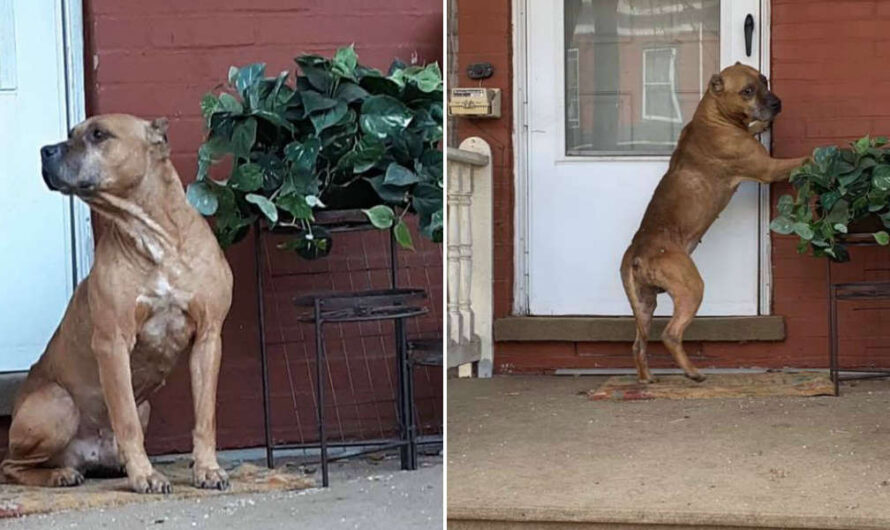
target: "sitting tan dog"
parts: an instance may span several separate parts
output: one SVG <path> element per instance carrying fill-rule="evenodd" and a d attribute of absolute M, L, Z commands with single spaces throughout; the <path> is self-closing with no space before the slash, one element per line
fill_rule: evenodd
<path fill-rule="evenodd" d="M 149 414 L 148 397 L 161 386 L 181 355 L 188 351 L 195 413 L 193 482 L 198 488 L 228 488 L 228 478 L 217 462 L 215 448 L 215 402 L 221 355 L 221 329 L 232 299 L 232 273 L 208 224 L 187 202 L 179 177 L 170 161 L 166 136 L 167 120 L 146 121 L 127 115 L 96 116 L 74 127 L 67 141 L 41 148 L 43 178 L 50 189 L 77 196 L 110 221 L 97 244 L 92 272 L 77 288 L 61 322 L 40 359 L 33 365 L 16 399 L 9 436 L 9 451 L 0 468 L 9 481 L 30 486 L 73 486 L 83 482 L 83 473 L 126 473 L 133 491 L 163 493 L 171 491 L 169 480 L 153 469 L 142 444 Z"/>
<path fill-rule="evenodd" d="M 791 171 L 805 162 L 807 158 L 773 159 L 754 134 L 765 130 L 781 110 L 781 102 L 768 88 L 767 79 L 754 68 L 737 63 L 711 78 L 708 89 L 689 124 L 682 130 L 667 172 L 655 190 L 640 226 L 622 260 L 621 276 L 636 322 L 636 337 L 633 347 L 634 359 L 640 382 L 654 382 L 646 359 L 646 344 L 658 293 L 666 291 L 674 302 L 674 312 L 662 335 L 662 340 L 687 377 L 699 382 L 705 379 L 687 357 L 682 345 L 683 333 L 694 317 L 702 301 L 704 286 L 702 279 L 690 256 L 707 230 L 730 201 L 739 184 L 746 180 L 769 183 L 787 179 Z"/>

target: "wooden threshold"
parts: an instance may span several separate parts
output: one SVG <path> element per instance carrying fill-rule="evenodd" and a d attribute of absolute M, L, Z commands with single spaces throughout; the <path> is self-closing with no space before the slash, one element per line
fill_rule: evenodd
<path fill-rule="evenodd" d="M 496 319 L 494 323 L 494 339 L 499 342 L 518 341 L 620 342 L 629 342 L 635 339 L 635 325 L 633 317 L 535 317 L 517 316 Z M 744 342 L 749 341 L 781 341 L 785 339 L 784 316 L 771 315 L 763 316 L 697 317 L 684 333 L 684 340 L 693 341 Z M 660 335 L 668 321 L 669 317 L 655 317 L 650 335 L 650 341 L 660 341 Z"/>

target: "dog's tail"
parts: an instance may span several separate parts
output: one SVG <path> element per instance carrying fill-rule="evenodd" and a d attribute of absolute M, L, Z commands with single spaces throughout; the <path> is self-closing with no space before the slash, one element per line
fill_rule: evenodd
<path fill-rule="evenodd" d="M 621 272 L 621 277 L 624 288 L 635 317 L 639 315 L 640 302 L 638 294 L 638 287 L 636 283 L 635 272 L 640 269 L 641 261 L 641 257 L 632 255 L 632 248 L 629 248 L 625 254 L 622 261 Z"/>

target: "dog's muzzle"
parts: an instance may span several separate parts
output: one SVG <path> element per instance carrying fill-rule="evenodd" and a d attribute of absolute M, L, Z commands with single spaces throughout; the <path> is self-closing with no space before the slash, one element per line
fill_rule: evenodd
<path fill-rule="evenodd" d="M 77 175 L 78 171 L 72 171 L 69 162 L 65 160 L 68 153 L 68 147 L 66 142 L 59 143 L 45 146 L 40 149 L 42 167 L 41 171 L 44 182 L 50 190 L 58 191 L 64 194 L 83 194 L 91 192 L 94 187 L 92 183 L 80 180 Z"/>
<path fill-rule="evenodd" d="M 782 108 L 782 103 L 780 99 L 770 92 L 767 97 L 766 105 L 770 110 L 774 116 L 781 112 Z"/>
<path fill-rule="evenodd" d="M 64 186 L 59 176 L 64 155 L 67 153 L 67 147 L 64 142 L 59 144 L 48 145 L 40 148 L 42 176 L 45 183 L 50 190 L 57 191 L 61 191 Z"/>

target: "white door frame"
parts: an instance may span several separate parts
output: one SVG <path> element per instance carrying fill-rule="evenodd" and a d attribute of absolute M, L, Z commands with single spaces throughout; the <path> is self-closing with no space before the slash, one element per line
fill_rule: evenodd
<path fill-rule="evenodd" d="M 513 90 L 514 195 L 514 260 L 513 315 L 529 315 L 529 252 L 528 239 L 530 222 L 528 162 L 529 158 L 528 91 L 528 49 L 529 31 L 527 11 L 529 0 L 512 0 Z M 771 269 L 771 248 L 769 227 L 770 217 L 770 185 L 759 184 L 759 254 L 758 281 L 759 285 L 758 310 L 759 315 L 769 315 L 771 311 L 772 278 Z M 770 78 L 770 0 L 760 0 L 760 56 L 761 72 Z M 762 140 L 769 149 L 770 137 L 768 133 L 761 136 Z"/>
<path fill-rule="evenodd" d="M 64 128 L 69 129 L 84 119 L 86 115 L 85 107 L 84 68 L 83 9 L 82 0 L 58 0 L 55 21 L 62 36 L 63 58 L 64 77 L 63 84 L 58 90 L 64 95 L 66 112 Z M 83 201 L 71 197 L 69 226 L 71 231 L 72 289 L 88 275 L 93 261 L 93 234 L 89 207 Z M 0 413 L 9 414 L 12 409 L 12 398 L 25 377 L 26 371 L 0 373 Z M 35 152 L 41 147 L 34 146 Z"/>
<path fill-rule="evenodd" d="M 63 37 L 65 82 L 66 131 L 86 118 L 85 103 L 84 68 L 83 9 L 82 0 L 60 0 L 61 11 L 59 22 Z M 82 200 L 71 197 L 71 235 L 74 251 L 72 257 L 73 283 L 78 283 L 88 275 L 93 262 L 93 234 L 89 207 Z"/>

